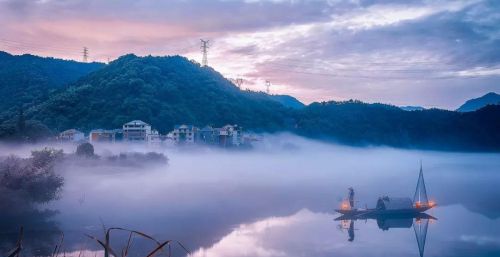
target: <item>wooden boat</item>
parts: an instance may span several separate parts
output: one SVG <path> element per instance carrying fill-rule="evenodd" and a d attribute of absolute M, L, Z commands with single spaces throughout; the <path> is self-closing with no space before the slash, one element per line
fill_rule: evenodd
<path fill-rule="evenodd" d="M 428 200 L 423 174 L 422 165 L 421 165 L 416 189 L 413 201 L 409 198 L 397 198 L 385 196 L 378 199 L 376 208 L 366 209 L 358 209 L 353 207 L 354 197 L 354 192 L 352 188 L 349 188 L 349 193 L 348 200 L 343 202 L 340 209 L 336 209 L 335 211 L 343 215 L 345 219 L 353 219 L 376 218 L 379 216 L 410 215 L 422 213 L 436 206 L 436 203 Z"/>

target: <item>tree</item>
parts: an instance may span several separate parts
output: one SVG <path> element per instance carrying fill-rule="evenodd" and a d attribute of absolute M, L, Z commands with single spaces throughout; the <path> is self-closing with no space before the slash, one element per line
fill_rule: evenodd
<path fill-rule="evenodd" d="M 76 155 L 84 157 L 93 157 L 94 155 L 94 148 L 92 144 L 86 142 L 79 145 L 78 146 L 76 151 Z"/>
<path fill-rule="evenodd" d="M 25 119 L 23 107 L 21 106 L 19 109 L 17 124 L 17 128 L 19 133 L 22 134 L 24 133 L 26 126 L 26 121 Z"/>

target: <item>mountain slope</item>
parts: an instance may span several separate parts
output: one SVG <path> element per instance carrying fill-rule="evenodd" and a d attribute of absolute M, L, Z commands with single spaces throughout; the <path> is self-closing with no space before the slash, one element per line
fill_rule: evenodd
<path fill-rule="evenodd" d="M 467 112 L 474 111 L 486 106 L 487 105 L 499 105 L 500 103 L 500 95 L 493 92 L 491 92 L 481 97 L 473 99 L 466 101 L 463 105 L 459 107 L 456 111 L 463 112 Z"/>
<path fill-rule="evenodd" d="M 418 111 L 425 110 L 425 108 L 420 106 L 400 106 L 399 108 L 406 111 Z"/>
<path fill-rule="evenodd" d="M 339 142 L 354 145 L 386 145 L 398 147 L 429 149 L 481 151 L 500 151 L 500 106 L 492 105 L 483 108 L 477 111 L 464 113 L 435 109 L 408 112 L 394 106 L 379 104 L 367 104 L 355 101 L 346 102 L 332 102 L 314 103 L 304 108 L 297 117 L 297 132 L 308 137 L 333 139 Z"/>
<path fill-rule="evenodd" d="M 53 129 L 60 130 L 74 127 L 87 131 L 93 128 L 119 128 L 127 121 L 138 119 L 150 123 L 164 133 L 172 129 L 176 123 L 189 123 L 201 126 L 208 124 L 220 126 L 229 123 L 236 123 L 248 129 L 263 130 L 283 129 L 286 125 L 289 109 L 276 102 L 269 99 L 266 94 L 246 91 L 241 91 L 229 81 L 209 67 L 201 67 L 181 56 L 161 57 L 139 57 L 127 54 L 103 68 L 82 78 L 75 84 L 64 91 L 53 96 L 47 101 L 28 110 L 27 117 L 40 121 Z"/>
<path fill-rule="evenodd" d="M 42 102 L 46 100 L 51 92 L 60 88 L 67 84 L 75 81 L 82 76 L 101 68 L 105 65 L 98 63 L 80 63 L 72 61 L 50 58 L 46 58 L 30 55 L 26 55 L 16 56 L 0 51 L 0 106 L 3 118 L 11 116 L 15 113 L 20 106 L 28 107 Z"/>
<path fill-rule="evenodd" d="M 175 124 L 187 123 L 199 126 L 210 125 L 219 126 L 230 123 L 236 123 L 248 130 L 261 131 L 290 131 L 312 138 L 324 138 L 351 145 L 385 145 L 397 147 L 450 150 L 483 151 L 500 151 L 500 106 L 488 106 L 476 111 L 464 113 L 433 109 L 408 112 L 394 106 L 379 104 L 368 104 L 357 101 L 313 103 L 298 110 L 284 106 L 267 94 L 249 91 L 242 91 L 211 68 L 201 67 L 181 56 L 161 57 L 138 57 L 134 55 L 126 55 L 106 66 L 81 78 L 76 82 L 52 92 L 45 98 L 38 99 L 23 115 L 14 116 L 0 125 L 0 138 L 29 139 L 41 138 L 50 131 L 57 132 L 70 128 L 75 128 L 85 131 L 97 128 L 119 128 L 127 121 L 139 119 L 150 123 L 162 133 L 170 131 Z"/>
<path fill-rule="evenodd" d="M 295 98 L 291 96 L 287 95 L 269 95 L 269 98 L 287 107 L 294 109 L 301 109 L 305 107 L 305 105 L 301 102 Z"/>

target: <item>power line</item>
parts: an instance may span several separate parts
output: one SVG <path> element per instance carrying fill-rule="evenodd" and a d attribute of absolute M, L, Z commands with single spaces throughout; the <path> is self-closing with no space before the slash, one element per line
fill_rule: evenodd
<path fill-rule="evenodd" d="M 50 54 L 69 55 L 73 55 L 77 54 L 80 50 L 66 50 L 50 49 L 46 49 L 42 47 L 31 47 L 6 43 L 0 42 L 0 46 L 3 46 L 6 50 L 15 51 L 32 54 L 38 52 L 49 52 Z"/>
<path fill-rule="evenodd" d="M 381 69 L 380 68 L 374 69 L 366 67 L 330 67 L 337 71 L 345 71 L 368 72 L 386 72 L 409 73 L 426 73 L 438 71 L 449 71 L 449 69 L 438 69 L 429 67 L 425 69 L 424 68 L 418 69 Z M 304 65 L 294 65 L 278 63 L 268 63 L 270 64 L 265 63 L 264 65 L 265 67 L 294 68 L 298 68 L 309 69 L 314 68 L 314 66 Z M 323 69 L 326 67 L 322 67 Z"/>
<path fill-rule="evenodd" d="M 203 56 L 202 59 L 202 65 L 203 67 L 208 66 L 208 61 L 207 57 L 209 46 L 209 40 L 206 40 L 200 39 L 201 43 L 201 48 Z"/>
<path fill-rule="evenodd" d="M 12 40 L 1 38 L 0 39 L 0 43 L 5 44 L 18 46 L 23 47 L 28 47 L 32 48 L 34 47 L 41 48 L 58 50 L 63 51 L 73 51 L 71 52 L 77 51 L 77 48 L 73 47 L 69 47 L 61 45 L 56 46 L 54 45 L 50 45 L 37 42 L 22 41 Z"/>
<path fill-rule="evenodd" d="M 276 71 L 321 76 L 360 79 L 431 79 L 478 78 L 484 76 L 463 76 L 443 75 L 435 72 L 456 72 L 461 70 L 454 63 L 431 61 L 410 61 L 400 60 L 403 62 L 372 62 L 368 61 L 359 63 L 342 61 L 332 62 L 328 60 L 317 60 L 297 59 L 285 57 L 280 57 L 265 63 L 260 63 L 266 68 Z M 75 55 L 79 52 L 75 48 L 64 45 L 46 45 L 42 43 L 30 41 L 19 41 L 0 38 L 0 45 L 5 47 L 10 50 L 14 50 L 22 52 L 33 52 L 31 51 L 58 53 L 64 55 Z M 202 66 L 208 66 L 208 50 L 210 47 L 210 41 L 201 39 L 201 48 L 203 55 Z M 85 46 L 82 53 L 84 62 L 89 62 L 89 50 Z M 237 79 L 233 81 L 239 88 L 243 83 L 243 79 Z M 179 51 L 184 51 L 192 46 L 175 50 Z M 436 64 L 446 65 L 448 67 L 435 67 Z M 252 54 L 242 54 L 251 57 L 256 57 Z M 460 64 L 466 64 L 468 60 L 463 60 Z M 352 67 L 352 65 L 361 65 L 361 67 Z M 435 76 L 430 76 L 433 72 Z M 492 68 L 492 66 L 484 68 Z"/>
<path fill-rule="evenodd" d="M 272 71 L 278 71 L 290 73 L 294 73 L 310 75 L 330 77 L 341 78 L 365 79 L 371 79 L 404 80 L 410 79 L 423 80 L 435 80 L 456 79 L 458 78 L 463 79 L 481 78 L 483 76 L 472 76 L 460 77 L 451 75 L 433 76 L 409 77 L 381 76 L 377 76 L 355 75 L 348 75 L 328 73 L 313 72 L 292 70 L 281 69 L 271 68 Z"/>

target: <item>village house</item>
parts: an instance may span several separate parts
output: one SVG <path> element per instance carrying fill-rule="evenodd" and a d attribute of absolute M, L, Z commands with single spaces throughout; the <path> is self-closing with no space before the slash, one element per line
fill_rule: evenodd
<path fill-rule="evenodd" d="M 241 143 L 241 128 L 237 125 L 226 125 L 219 129 L 219 137 L 218 141 L 220 146 L 224 147 L 235 146 L 239 146 Z"/>
<path fill-rule="evenodd" d="M 216 130 L 210 126 L 205 126 L 204 128 L 200 129 L 198 135 L 197 133 L 196 141 L 200 143 L 209 144 L 216 144 L 218 141 L 218 130 Z"/>
<path fill-rule="evenodd" d="M 140 120 L 134 120 L 123 125 L 123 137 L 125 141 L 148 141 L 149 135 L 153 134 L 152 133 L 152 129 L 150 125 Z"/>
<path fill-rule="evenodd" d="M 226 125 L 221 128 L 214 128 L 210 126 L 206 126 L 200 129 L 191 125 L 177 125 L 174 130 L 169 134 L 173 140 L 176 144 L 191 143 L 195 143 L 211 145 L 217 145 L 223 147 L 227 147 L 238 146 L 242 144 L 242 137 L 241 128 L 237 125 Z"/>
<path fill-rule="evenodd" d="M 198 128 L 192 125 L 176 125 L 173 131 L 171 132 L 173 141 L 177 144 L 192 143 L 196 142 L 195 141 L 196 135 L 198 132 Z"/>
<path fill-rule="evenodd" d="M 224 147 L 237 147 L 242 145 L 249 144 L 251 140 L 247 140 L 242 133 L 242 129 L 237 125 L 226 125 L 220 128 L 214 128 L 210 126 L 206 126 L 200 129 L 192 125 L 188 125 L 184 124 L 175 126 L 173 131 L 165 135 L 161 135 L 158 131 L 154 129 L 147 123 L 140 120 L 134 120 L 124 124 L 121 129 L 106 130 L 104 129 L 95 129 L 90 132 L 88 139 L 90 143 L 123 141 L 134 142 L 146 142 L 149 144 L 160 144 L 170 140 L 175 144 L 191 144 L 196 143 L 208 145 L 214 145 Z M 77 141 L 85 139 L 84 134 L 76 130 L 69 130 L 62 133 L 59 137 L 62 140 L 68 140 Z"/>
<path fill-rule="evenodd" d="M 152 129 L 150 134 L 147 135 L 147 142 L 150 144 L 160 144 L 162 142 L 162 138 L 158 131 L 154 129 Z"/>
<path fill-rule="evenodd" d="M 85 139 L 85 134 L 82 132 L 75 129 L 71 129 L 64 131 L 59 134 L 58 139 L 62 141 L 67 141 L 76 142 L 81 141 Z"/>
<path fill-rule="evenodd" d="M 121 141 L 123 138 L 123 131 L 120 129 L 109 130 L 99 129 L 94 129 L 96 130 L 92 130 L 89 134 L 89 141 L 90 143 L 103 142 L 112 142 Z"/>

